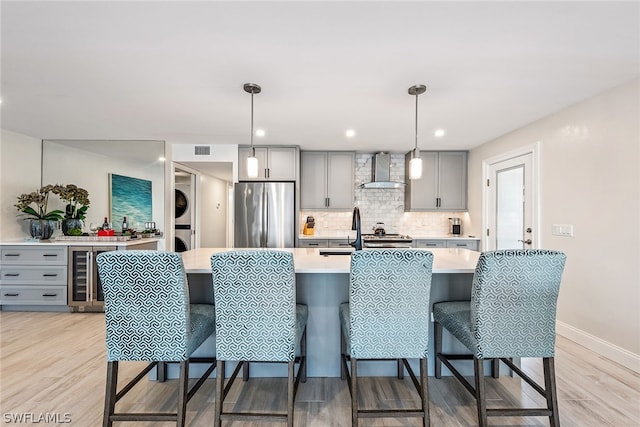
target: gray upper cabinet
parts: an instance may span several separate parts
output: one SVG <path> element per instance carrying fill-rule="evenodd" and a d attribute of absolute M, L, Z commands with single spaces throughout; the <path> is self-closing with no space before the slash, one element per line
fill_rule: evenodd
<path fill-rule="evenodd" d="M 467 151 L 445 151 L 439 152 L 425 151 L 420 153 L 423 163 L 423 177 L 418 180 L 410 180 L 408 176 L 408 165 L 411 158 L 411 153 L 406 154 L 406 164 L 405 211 L 433 211 L 437 210 L 448 211 L 462 211 L 467 210 Z"/>
<path fill-rule="evenodd" d="M 354 201 L 355 152 L 331 152 L 301 151 L 301 209 L 332 210 L 352 209 Z"/>
<path fill-rule="evenodd" d="M 295 181 L 297 178 L 298 154 L 298 147 L 287 146 L 283 147 L 255 147 L 255 155 L 258 160 L 258 177 L 251 178 L 247 176 L 246 161 L 247 157 L 251 154 L 251 148 L 247 146 L 242 146 L 238 148 L 238 177 L 239 181 Z"/>

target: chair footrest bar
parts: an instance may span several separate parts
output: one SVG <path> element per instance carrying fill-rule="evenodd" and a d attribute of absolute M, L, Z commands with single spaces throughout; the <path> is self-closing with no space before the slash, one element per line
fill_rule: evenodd
<path fill-rule="evenodd" d="M 487 415 L 490 416 L 552 416 L 552 411 L 547 409 L 541 408 L 495 408 L 493 409 L 487 409 Z"/>
<path fill-rule="evenodd" d="M 374 418 L 397 417 L 417 417 L 424 418 L 424 412 L 416 409 L 410 409 L 404 410 L 399 409 L 395 410 L 358 410 L 358 416 L 364 418 Z"/>
<path fill-rule="evenodd" d="M 287 414 L 275 413 L 247 413 L 227 412 L 221 414 L 220 418 L 224 420 L 251 421 L 260 420 L 283 421 L 287 421 Z"/>
<path fill-rule="evenodd" d="M 110 420 L 115 421 L 177 421 L 177 413 L 116 413 L 109 416 Z"/>

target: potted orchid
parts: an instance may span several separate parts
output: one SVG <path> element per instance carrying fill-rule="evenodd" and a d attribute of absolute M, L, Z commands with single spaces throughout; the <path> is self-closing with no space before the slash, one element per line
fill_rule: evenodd
<path fill-rule="evenodd" d="M 18 203 L 14 205 L 20 212 L 17 216 L 22 216 L 31 221 L 30 226 L 30 233 L 33 238 L 44 239 L 50 238 L 55 228 L 55 222 L 64 218 L 64 212 L 60 210 L 47 211 L 49 196 L 53 191 L 55 187 L 51 185 L 47 185 L 34 192 L 23 194 L 17 197 Z"/>
<path fill-rule="evenodd" d="M 86 216 L 86 212 L 90 204 L 89 195 L 87 190 L 72 184 L 54 186 L 52 192 L 58 195 L 62 201 L 66 202 L 64 217 L 62 221 L 62 230 L 64 235 L 82 235 L 83 221 Z"/>

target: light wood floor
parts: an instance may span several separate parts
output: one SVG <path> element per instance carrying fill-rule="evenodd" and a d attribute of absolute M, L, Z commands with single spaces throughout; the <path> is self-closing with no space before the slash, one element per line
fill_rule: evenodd
<path fill-rule="evenodd" d="M 106 369 L 104 335 L 104 318 L 102 314 L 1 312 L 0 317 L 0 406 L 2 414 L 1 425 L 17 425 L 6 417 L 10 414 L 30 413 L 36 416 L 44 413 L 69 414 L 70 423 L 32 423 L 37 426 L 54 425 L 68 425 L 82 427 L 100 426 L 102 417 Z M 562 426 L 640 426 L 640 376 L 559 336 L 557 343 L 556 363 L 560 414 Z M 295 406 L 295 424 L 299 426 L 350 426 L 350 399 L 346 383 L 338 378 L 309 378 L 306 384 L 301 384 Z M 474 401 L 469 393 L 452 378 L 436 379 L 432 377 L 428 379 L 432 426 L 477 426 Z M 238 409 L 262 410 L 285 407 L 280 392 L 285 386 L 284 379 L 253 379 L 244 385 L 240 381 L 231 391 L 228 401 Z M 144 380 L 118 404 L 120 409 L 143 411 L 173 410 L 176 401 L 175 380 L 160 384 Z M 418 405 L 417 396 L 407 377 L 403 382 L 394 378 L 364 379 L 361 385 L 363 405 L 380 400 L 385 407 Z M 542 398 L 517 379 L 504 375 L 498 380 L 488 379 L 488 393 L 491 398 L 490 407 L 505 405 L 543 405 Z M 188 405 L 188 426 L 211 426 L 214 407 L 214 380 L 207 380 Z M 491 426 L 548 426 L 548 419 L 536 417 L 526 418 L 506 417 L 489 419 Z M 361 420 L 361 426 L 419 426 L 416 419 L 396 420 Z M 541 363 L 536 360 L 523 360 L 523 366 L 535 378 L 541 382 Z M 121 381 L 134 375 L 142 365 L 138 363 L 122 363 L 121 368 Z M 172 423 L 115 423 L 119 426 L 168 426 Z M 231 426 L 282 425 L 277 423 L 235 423 Z"/>

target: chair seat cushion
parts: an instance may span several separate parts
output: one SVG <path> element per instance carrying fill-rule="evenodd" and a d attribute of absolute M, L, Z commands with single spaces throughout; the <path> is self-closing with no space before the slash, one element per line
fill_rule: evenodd
<path fill-rule="evenodd" d="M 190 326 L 189 340 L 187 344 L 187 357 L 190 357 L 193 352 L 210 336 L 214 335 L 216 330 L 215 315 L 215 306 L 211 304 L 190 304 L 190 309 L 189 328 Z"/>
<path fill-rule="evenodd" d="M 463 344 L 477 357 L 481 357 L 477 352 L 477 344 L 471 330 L 471 310 L 470 301 L 452 301 L 448 302 L 433 303 L 433 315 L 434 321 L 439 323 L 453 335 L 457 339 Z"/>

